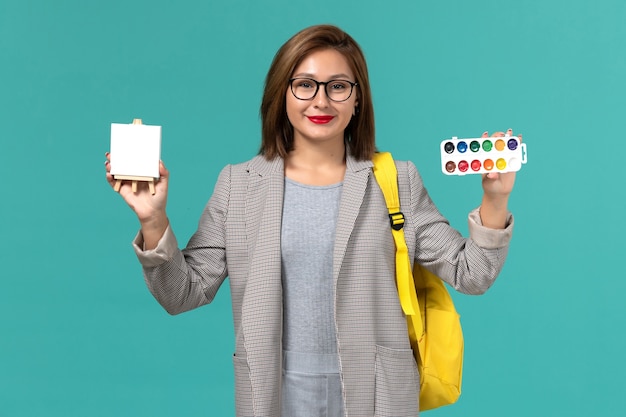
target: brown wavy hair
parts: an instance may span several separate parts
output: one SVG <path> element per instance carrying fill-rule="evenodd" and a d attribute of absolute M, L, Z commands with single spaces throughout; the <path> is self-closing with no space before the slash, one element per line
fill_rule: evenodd
<path fill-rule="evenodd" d="M 310 54 L 316 51 L 333 48 L 346 58 L 358 84 L 355 88 L 358 104 L 355 114 L 344 131 L 344 139 L 349 152 L 355 158 L 359 160 L 371 159 L 375 151 L 375 131 L 373 106 L 366 62 L 360 47 L 352 37 L 336 26 L 328 25 L 318 25 L 304 29 L 293 36 L 277 51 L 266 77 L 260 112 L 262 124 L 262 141 L 259 153 L 270 160 L 276 157 L 285 158 L 293 148 L 294 132 L 286 113 L 286 96 L 289 80 L 297 66 Z"/>

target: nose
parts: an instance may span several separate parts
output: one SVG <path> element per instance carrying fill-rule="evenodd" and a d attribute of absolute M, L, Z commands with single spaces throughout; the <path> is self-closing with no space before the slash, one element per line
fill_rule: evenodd
<path fill-rule="evenodd" d="M 313 98 L 314 105 L 317 107 L 324 107 L 328 106 L 329 100 L 326 90 L 326 85 L 320 83 L 318 90 L 316 94 Z"/>

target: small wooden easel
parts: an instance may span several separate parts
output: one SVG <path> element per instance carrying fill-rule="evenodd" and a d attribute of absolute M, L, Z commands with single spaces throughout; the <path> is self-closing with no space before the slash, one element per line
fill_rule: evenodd
<path fill-rule="evenodd" d="M 149 189 L 152 195 L 156 194 L 155 193 L 155 178 L 151 177 L 138 176 L 120 175 L 113 175 L 116 182 L 114 186 L 114 190 L 119 193 L 123 180 L 128 180 L 132 181 L 132 189 L 133 193 L 137 193 L 137 187 L 138 181 L 143 181 L 148 182 Z M 137 125 L 141 125 L 143 120 L 139 119 L 134 119 L 132 124 Z"/>

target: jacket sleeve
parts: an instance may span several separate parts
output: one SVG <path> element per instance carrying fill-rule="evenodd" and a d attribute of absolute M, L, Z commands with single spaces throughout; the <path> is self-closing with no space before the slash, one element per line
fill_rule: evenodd
<path fill-rule="evenodd" d="M 158 302 L 171 314 L 178 314 L 198 307 L 211 302 L 227 275 L 227 268 L 225 250 L 225 228 L 230 188 L 230 166 L 226 166 L 220 174 L 213 194 L 205 207 L 197 229 L 184 250 L 179 250 L 176 238 L 170 226 L 155 249 L 143 251 L 143 239 L 140 232 L 132 243 L 143 269 L 144 278 L 149 289 Z"/>
<path fill-rule="evenodd" d="M 419 263 L 440 277 L 458 291 L 469 294 L 481 294 L 490 288 L 503 267 L 508 251 L 513 228 L 513 216 L 509 213 L 506 229 L 497 230 L 484 227 L 480 222 L 479 207 L 468 215 L 469 229 L 469 238 L 463 237 L 440 213 L 429 196 L 420 176 L 413 163 L 409 162 L 405 164 L 408 178 L 409 198 L 409 220 L 415 233 L 415 261 Z"/>

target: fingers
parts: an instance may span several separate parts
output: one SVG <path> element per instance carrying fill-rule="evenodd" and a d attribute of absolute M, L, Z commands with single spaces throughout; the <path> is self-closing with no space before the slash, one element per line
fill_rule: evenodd
<path fill-rule="evenodd" d="M 513 136 L 513 129 L 509 128 L 506 132 L 499 131 L 495 132 L 491 135 L 491 137 L 498 137 Z M 487 131 L 486 131 L 482 134 L 482 138 L 486 138 L 490 136 L 489 135 Z M 521 133 L 518 137 L 521 142 L 522 137 Z"/>
<path fill-rule="evenodd" d="M 483 176 L 483 180 L 494 180 L 498 179 L 499 175 L 499 173 L 495 172 L 491 172 L 484 175 Z"/>
<path fill-rule="evenodd" d="M 113 177 L 110 173 L 111 168 L 110 165 L 110 153 L 106 151 L 105 156 L 106 159 L 104 163 L 106 172 L 106 179 L 113 188 L 115 181 Z"/>
<path fill-rule="evenodd" d="M 162 160 L 160 160 L 159 163 L 159 172 L 160 178 L 163 178 L 168 179 L 169 175 L 169 172 L 165 166 Z"/>

